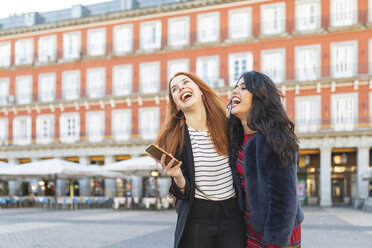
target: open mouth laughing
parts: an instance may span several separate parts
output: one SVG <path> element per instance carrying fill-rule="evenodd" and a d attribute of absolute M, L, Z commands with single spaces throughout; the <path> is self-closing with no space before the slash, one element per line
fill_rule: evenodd
<path fill-rule="evenodd" d="M 180 96 L 181 101 L 183 102 L 187 102 L 192 96 L 192 92 L 190 91 L 184 91 Z"/>
<path fill-rule="evenodd" d="M 241 99 L 237 96 L 233 96 L 231 101 L 232 103 L 231 107 L 232 105 L 232 107 L 236 107 L 237 105 L 241 103 Z"/>

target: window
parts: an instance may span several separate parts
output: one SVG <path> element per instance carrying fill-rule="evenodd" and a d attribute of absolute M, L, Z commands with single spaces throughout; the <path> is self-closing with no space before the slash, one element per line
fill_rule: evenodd
<path fill-rule="evenodd" d="M 92 29 L 88 30 L 88 51 L 87 49 L 88 56 L 95 56 L 104 55 L 106 50 L 106 29 L 104 28 L 99 28 L 97 29 Z"/>
<path fill-rule="evenodd" d="M 266 50 L 262 51 L 262 62 L 261 68 L 263 73 L 267 74 L 273 81 L 275 83 L 283 82 L 285 79 L 285 62 L 286 64 L 285 55 L 285 49 L 276 49 L 274 50 Z"/>
<path fill-rule="evenodd" d="M 6 118 L 0 118 L 0 145 L 5 144 L 7 144 L 8 140 L 8 119 Z"/>
<path fill-rule="evenodd" d="M 141 63 L 140 66 L 140 89 L 141 93 L 147 94 L 150 93 L 156 93 L 159 91 L 160 81 L 160 62 L 150 62 L 148 63 Z"/>
<path fill-rule="evenodd" d="M 122 65 L 114 66 L 113 69 L 113 95 L 118 96 L 128 95 L 132 93 L 132 66 L 133 65 L 130 64 L 126 65 Z"/>
<path fill-rule="evenodd" d="M 79 32 L 73 32 L 69 33 L 64 33 L 63 36 L 63 57 L 66 59 L 75 59 L 80 58 L 81 50 L 81 33 Z"/>
<path fill-rule="evenodd" d="M 49 102 L 54 100 L 55 98 L 56 77 L 55 73 L 50 73 L 46 74 L 40 74 L 39 77 L 39 100 L 43 102 Z"/>
<path fill-rule="evenodd" d="M 270 34 L 276 34 L 285 32 L 285 5 L 284 1 L 279 3 L 269 4 L 265 5 L 261 5 L 261 33 L 265 35 Z"/>
<path fill-rule="evenodd" d="M 0 78 L 0 106 L 3 105 L 7 105 L 8 103 L 12 103 L 9 100 L 9 78 Z"/>
<path fill-rule="evenodd" d="M 170 18 L 168 21 L 168 45 L 171 46 L 180 46 L 187 45 L 189 42 L 189 28 L 190 18 L 187 16 L 188 17 Z"/>
<path fill-rule="evenodd" d="M 353 0 L 331 0 L 331 8 L 330 12 L 331 18 L 331 26 L 335 27 L 340 26 L 344 26 L 349 25 L 356 24 L 357 20 L 357 2 L 359 1 Z"/>
<path fill-rule="evenodd" d="M 355 125 L 358 121 L 358 93 L 352 93 L 350 94 L 339 94 L 331 96 L 332 106 L 331 113 L 332 111 L 332 124 L 333 128 L 337 131 L 344 131 L 353 130 Z"/>
<path fill-rule="evenodd" d="M 219 80 L 219 56 L 212 56 L 210 57 L 201 57 L 197 58 L 196 68 L 196 72 L 199 77 L 203 79 L 203 81 L 209 85 L 211 87 L 223 87 L 224 83 L 223 82 Z"/>
<path fill-rule="evenodd" d="M 175 73 L 180 72 L 188 72 L 189 70 L 189 60 L 187 59 L 182 59 L 178 60 L 169 60 L 168 63 L 168 79 L 172 78 L 175 74 Z"/>
<path fill-rule="evenodd" d="M 253 56 L 251 52 L 247 52 L 249 53 L 244 53 L 230 54 L 229 57 L 229 85 L 231 86 L 235 86 L 235 85 L 239 79 L 243 72 L 247 72 L 248 71 L 253 70 Z"/>
<path fill-rule="evenodd" d="M 372 22 L 372 0 L 369 0 L 368 5 L 368 14 L 369 22 Z"/>
<path fill-rule="evenodd" d="M 49 36 L 45 36 L 40 38 L 38 42 L 38 62 L 44 63 L 47 62 L 51 62 L 56 60 L 56 54 L 57 40 L 56 35 L 53 35 Z"/>
<path fill-rule="evenodd" d="M 38 115 L 36 121 L 37 143 L 47 144 L 52 142 L 54 138 L 54 116 L 52 115 Z"/>
<path fill-rule="evenodd" d="M 220 39 L 219 35 L 220 27 L 219 12 L 212 12 L 214 13 L 200 14 L 197 17 L 198 42 L 202 43 L 209 42 L 215 42 L 219 40 Z"/>
<path fill-rule="evenodd" d="M 252 12 L 251 8 L 243 8 L 245 9 L 240 9 L 230 10 L 229 13 L 229 38 L 232 39 L 243 39 L 251 36 L 252 24 Z"/>
<path fill-rule="evenodd" d="M 372 74 L 372 39 L 369 39 L 369 73 Z M 372 9 L 372 6 L 371 7 Z"/>
<path fill-rule="evenodd" d="M 311 46 L 304 46 L 296 47 L 295 50 L 295 65 L 296 79 L 302 81 L 311 80 L 315 80 L 319 78 L 320 76 L 320 62 L 321 64 L 320 57 L 320 49 L 321 49 L 320 45 L 313 45 Z"/>
<path fill-rule="evenodd" d="M 17 145 L 26 145 L 31 143 L 31 117 L 27 116 L 18 116 L 20 117 L 15 117 L 13 121 L 13 143 Z"/>
<path fill-rule="evenodd" d="M 78 99 L 80 96 L 80 73 L 79 69 L 74 71 L 64 71 L 62 74 L 62 79 L 63 95 L 63 99 L 67 100 L 71 100 Z"/>
<path fill-rule="evenodd" d="M 61 142 L 66 143 L 73 143 L 79 140 L 80 134 L 80 117 L 78 113 L 66 113 L 61 115 L 60 120 L 60 138 Z"/>
<path fill-rule="evenodd" d="M 21 65 L 32 64 L 33 62 L 33 39 L 23 39 L 21 40 L 17 40 L 15 43 L 15 65 Z"/>
<path fill-rule="evenodd" d="M 105 95 L 105 68 L 90 68 L 92 69 L 87 69 L 87 79 L 88 97 L 93 98 L 101 97 Z"/>
<path fill-rule="evenodd" d="M 296 119 L 296 132 L 314 132 L 318 130 L 320 126 L 321 122 L 321 96 L 312 96 L 310 97 L 296 97 L 295 101 Z"/>
<path fill-rule="evenodd" d="M 112 136 L 113 134 L 115 140 L 118 141 L 122 141 L 129 140 L 131 135 L 131 128 L 132 122 L 131 111 L 130 109 L 127 109 L 123 110 L 113 110 L 112 113 Z"/>
<path fill-rule="evenodd" d="M 145 140 L 151 140 L 156 139 L 158 133 L 159 127 L 159 110 L 158 106 L 153 108 L 145 108 L 139 109 L 139 113 L 140 137 Z"/>
<path fill-rule="evenodd" d="M 150 49 L 156 49 L 161 48 L 161 44 L 162 30 L 161 31 L 162 26 L 160 21 L 153 21 L 149 22 L 144 22 L 140 24 L 141 36 L 141 49 L 147 50 Z"/>
<path fill-rule="evenodd" d="M 87 135 L 90 142 L 99 142 L 103 140 L 105 128 L 105 119 L 104 112 L 102 111 L 97 111 L 93 112 L 87 112 L 86 117 L 87 131 Z"/>
<path fill-rule="evenodd" d="M 296 1 L 296 30 L 300 31 L 313 30 L 319 28 L 320 28 L 320 21 L 321 17 L 320 6 L 320 1 L 318 0 L 303 0 L 299 1 Z"/>
<path fill-rule="evenodd" d="M 131 24 L 124 24 L 126 25 L 122 25 L 116 26 L 114 28 L 114 52 L 117 54 L 123 54 L 132 51 L 133 29 L 133 25 Z"/>
<path fill-rule="evenodd" d="M 16 77 L 16 102 L 19 104 L 27 104 L 32 102 L 32 76 L 18 76 L 20 77 Z"/>
<path fill-rule="evenodd" d="M 372 126 L 372 92 L 370 92 L 369 95 L 369 111 L 370 113 L 369 112 L 370 120 L 370 126 Z"/>
<path fill-rule="evenodd" d="M 350 42 L 343 42 L 331 43 L 331 60 L 332 76 L 336 78 L 352 77 L 352 76 L 356 75 L 357 71 L 357 41 L 352 41 Z"/>
<path fill-rule="evenodd" d="M 11 43 L 9 42 L 0 42 L 0 67 L 9 67 L 11 64 Z"/>

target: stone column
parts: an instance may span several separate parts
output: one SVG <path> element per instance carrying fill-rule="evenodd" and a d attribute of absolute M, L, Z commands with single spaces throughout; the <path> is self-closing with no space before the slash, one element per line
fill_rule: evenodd
<path fill-rule="evenodd" d="M 38 184 L 39 180 L 41 180 L 41 178 L 27 178 L 29 179 L 25 179 L 25 181 L 29 181 L 29 182 L 31 186 L 32 187 L 36 187 L 37 191 L 38 192 L 34 192 L 37 193 L 38 196 L 42 195 L 42 191 L 39 185 Z M 40 158 L 34 157 L 32 159 L 31 157 L 31 162 L 35 162 L 40 161 Z"/>
<path fill-rule="evenodd" d="M 170 178 L 168 177 L 164 178 L 159 178 L 159 196 L 160 198 L 164 198 L 167 197 L 169 190 L 170 182 Z"/>
<path fill-rule="evenodd" d="M 142 198 L 143 194 L 142 195 L 143 189 L 142 177 L 138 176 L 131 176 L 132 186 L 132 195 L 133 197 L 137 197 Z"/>
<path fill-rule="evenodd" d="M 79 180 L 79 190 L 80 196 L 90 196 L 90 179 L 88 178 L 82 178 L 80 179 Z M 83 165 L 89 165 L 90 163 L 87 156 L 82 156 L 80 157 L 79 158 L 79 163 Z"/>
<path fill-rule="evenodd" d="M 357 196 L 361 198 L 365 198 L 368 197 L 369 191 L 368 186 L 369 188 L 369 182 L 367 181 L 363 181 L 363 175 L 367 170 L 368 172 L 369 164 L 369 147 L 365 146 L 361 147 L 357 147 L 357 192 L 358 192 Z"/>
<path fill-rule="evenodd" d="M 62 179 L 58 179 L 57 177 L 56 188 L 56 193 L 58 197 L 61 196 L 65 196 L 66 194 L 66 180 Z M 63 160 L 63 158 L 59 157 L 55 157 L 55 159 L 59 159 Z"/>
<path fill-rule="evenodd" d="M 320 150 L 320 206 L 325 207 L 327 207 L 332 206 L 331 191 L 331 147 L 322 147 Z"/>
<path fill-rule="evenodd" d="M 8 191 L 10 196 L 19 196 L 20 194 L 20 181 L 18 180 L 9 180 L 8 183 Z M 19 164 L 18 159 L 14 158 L 9 158 L 8 161 L 9 164 Z"/>
<path fill-rule="evenodd" d="M 104 193 L 106 197 L 115 197 L 116 193 L 116 180 L 114 179 L 105 179 L 105 193 Z M 114 162 L 114 157 L 110 155 L 106 155 L 104 159 L 105 159 L 104 164 L 106 165 L 110 164 Z"/>

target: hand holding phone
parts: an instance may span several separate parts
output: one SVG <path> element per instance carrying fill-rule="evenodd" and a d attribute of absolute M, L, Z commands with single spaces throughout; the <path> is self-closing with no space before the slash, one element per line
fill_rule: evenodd
<path fill-rule="evenodd" d="M 174 162 L 172 167 L 178 164 L 179 162 L 178 160 L 173 157 L 173 156 L 162 149 L 154 144 L 152 144 L 148 147 L 147 147 L 145 151 L 151 155 L 153 157 L 159 161 L 161 161 L 161 160 L 163 153 L 166 157 L 165 158 L 165 164 L 167 164 L 173 159 L 175 159 L 175 162 Z"/>

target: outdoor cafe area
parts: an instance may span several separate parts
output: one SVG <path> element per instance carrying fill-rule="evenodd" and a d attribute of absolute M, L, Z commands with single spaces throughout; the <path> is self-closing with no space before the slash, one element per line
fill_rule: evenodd
<path fill-rule="evenodd" d="M 4 163 L 0 164 L 0 208 L 42 208 L 65 209 L 98 208 L 129 209 L 168 209 L 174 207 L 173 199 L 168 197 L 168 190 L 170 181 L 168 177 L 161 177 L 158 171 L 155 163 L 150 157 L 140 157 L 103 166 L 93 165 L 83 165 L 59 159 L 55 159 L 39 161 L 18 165 L 11 165 Z M 19 188 L 15 192 L 12 188 Z"/>

